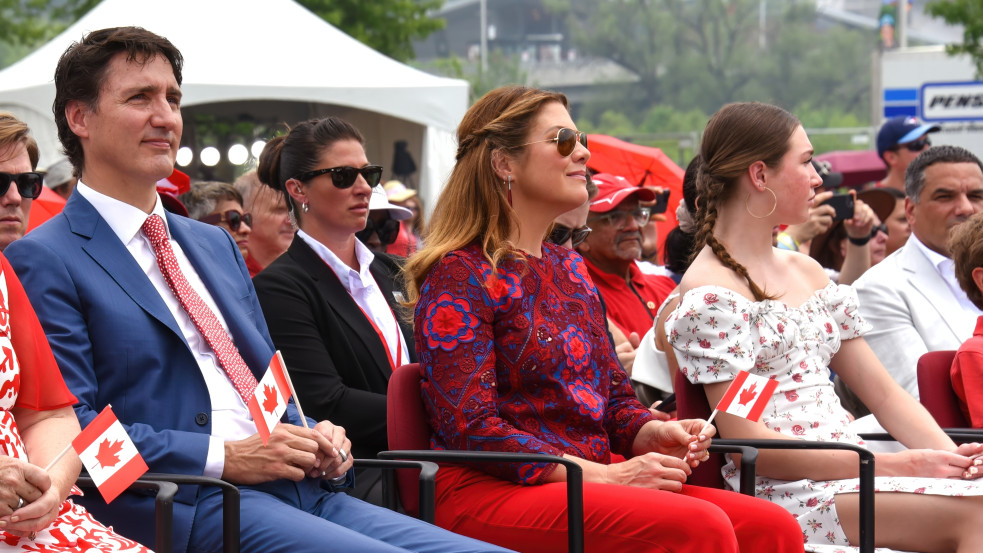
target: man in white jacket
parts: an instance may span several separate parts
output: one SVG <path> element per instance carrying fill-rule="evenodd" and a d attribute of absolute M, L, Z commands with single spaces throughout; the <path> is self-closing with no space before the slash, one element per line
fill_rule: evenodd
<path fill-rule="evenodd" d="M 860 313 L 874 327 L 865 337 L 883 364 L 899 383 L 914 396 L 918 397 L 916 366 L 920 356 L 929 351 L 957 349 L 972 333 L 977 317 L 983 313 L 969 301 L 957 282 L 946 243 L 951 229 L 983 209 L 983 163 L 965 148 L 944 145 L 930 148 L 918 156 L 910 165 L 906 173 L 906 192 L 905 207 L 912 234 L 904 246 L 865 273 L 854 283 L 860 299 Z"/>

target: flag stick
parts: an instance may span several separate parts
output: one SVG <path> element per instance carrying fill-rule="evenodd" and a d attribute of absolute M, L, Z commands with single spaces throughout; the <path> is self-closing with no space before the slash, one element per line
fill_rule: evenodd
<path fill-rule="evenodd" d="M 285 363 L 279 350 L 277 350 L 275 354 L 284 370 L 283 369 L 284 376 L 286 380 L 291 394 L 294 399 L 302 424 L 304 428 L 309 428 L 309 426 L 303 412 L 301 405 Z"/>
<path fill-rule="evenodd" d="M 72 443 L 70 443 L 53 459 L 52 459 L 44 469 L 45 472 L 49 471 L 55 464 L 65 456 L 72 447 Z"/>
<path fill-rule="evenodd" d="M 697 435 L 703 435 L 711 425 L 711 424 L 715 417 L 718 412 L 718 409 L 714 409 L 712 413 L 708 419 L 705 425 Z"/>

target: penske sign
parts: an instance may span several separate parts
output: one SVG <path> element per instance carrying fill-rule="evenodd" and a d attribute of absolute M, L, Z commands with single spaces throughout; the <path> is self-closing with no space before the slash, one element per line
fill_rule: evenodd
<path fill-rule="evenodd" d="M 976 81 L 970 82 L 926 83 L 922 85 L 920 94 L 922 119 L 927 122 L 956 121 L 974 121 L 983 120 L 983 82 Z"/>

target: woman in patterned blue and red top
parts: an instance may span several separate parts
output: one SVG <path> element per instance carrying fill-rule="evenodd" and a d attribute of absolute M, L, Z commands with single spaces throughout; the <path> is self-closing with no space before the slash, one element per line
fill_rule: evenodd
<path fill-rule="evenodd" d="M 406 270 L 410 300 L 415 302 L 416 346 L 425 375 L 423 389 L 436 449 L 532 452 L 565 456 L 584 466 L 586 549 L 612 551 L 802 551 L 802 533 L 790 515 L 766 502 L 729 492 L 684 485 L 688 474 L 705 456 L 712 429 L 697 437 L 705 421 L 662 422 L 638 402 L 610 344 L 598 296 L 578 253 L 543 241 L 555 217 L 586 202 L 586 136 L 576 131 L 564 96 L 519 86 L 492 90 L 469 110 L 459 127 L 457 163 L 437 203 L 425 248 L 409 260 Z M 443 467 L 438 474 L 437 522 L 448 529 L 521 551 L 551 551 L 566 547 L 565 468 L 545 463 L 470 467 Z M 628 460 L 612 464 L 612 453 Z"/>

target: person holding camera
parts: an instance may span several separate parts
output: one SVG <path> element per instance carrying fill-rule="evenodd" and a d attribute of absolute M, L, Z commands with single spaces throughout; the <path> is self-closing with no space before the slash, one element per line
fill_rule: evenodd
<path fill-rule="evenodd" d="M 929 351 L 956 349 L 971 336 L 977 319 L 983 312 L 970 301 L 957 282 L 947 241 L 952 229 L 983 209 L 983 163 L 971 152 L 961 147 L 946 145 L 929 148 L 912 161 L 907 170 L 905 209 L 912 233 L 905 245 L 865 273 L 854 282 L 865 317 L 873 327 L 865 337 L 879 359 L 899 384 L 917 398 L 916 364 L 921 355 Z"/>
<path fill-rule="evenodd" d="M 891 214 L 895 202 L 892 196 L 883 190 L 871 189 L 858 194 L 854 191 L 844 194 L 836 194 L 818 207 L 833 210 L 832 224 L 828 230 L 812 239 L 807 253 L 822 265 L 829 275 L 831 280 L 839 284 L 851 284 L 871 267 L 884 258 L 887 239 L 887 227 L 883 223 Z"/>

